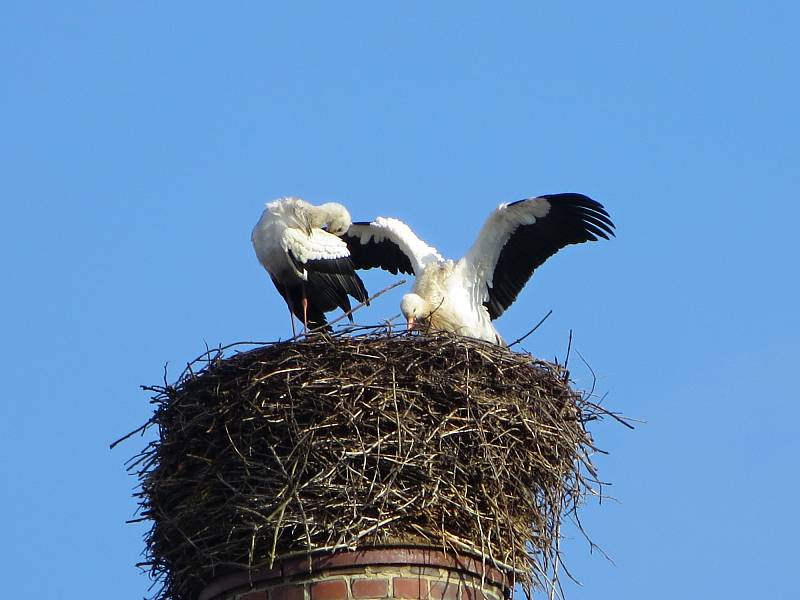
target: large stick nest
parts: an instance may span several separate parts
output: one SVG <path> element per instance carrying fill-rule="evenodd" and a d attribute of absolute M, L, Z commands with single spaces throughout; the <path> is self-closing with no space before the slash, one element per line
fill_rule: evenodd
<path fill-rule="evenodd" d="M 224 358 L 221 352 L 207 354 L 200 370 L 190 367 L 176 384 L 153 387 L 156 410 L 149 424 L 157 424 L 159 435 L 131 464 L 140 479 L 139 499 L 142 520 L 151 520 L 145 565 L 162 585 L 158 597 L 167 600 L 191 600 L 211 580 L 230 571 L 270 565 L 274 560 L 320 550 L 391 544 L 422 544 L 483 553 L 529 588 L 548 585 L 557 566 L 560 517 L 576 509 L 595 478 L 590 456 L 594 448 L 585 424 L 599 416 L 599 408 L 570 388 L 566 372 L 558 366 L 484 342 L 443 334 L 431 336 L 385 335 L 314 337 L 302 342 L 276 343 Z"/>

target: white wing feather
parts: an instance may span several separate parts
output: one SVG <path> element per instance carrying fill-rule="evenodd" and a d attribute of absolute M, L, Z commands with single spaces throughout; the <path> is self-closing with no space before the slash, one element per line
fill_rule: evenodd
<path fill-rule="evenodd" d="M 383 217 L 379 217 L 367 225 L 359 224 L 352 225 L 348 233 L 359 237 L 361 243 L 365 245 L 373 241 L 378 242 L 389 241 L 398 247 L 402 253 L 408 257 L 415 275 L 419 276 L 427 265 L 438 262 L 444 262 L 443 258 L 435 248 L 427 244 L 418 237 L 408 225 L 398 219 Z"/>
<path fill-rule="evenodd" d="M 493 284 L 493 276 L 501 252 L 511 236 L 519 226 L 534 224 L 538 218 L 546 216 L 550 209 L 550 202 L 544 198 L 534 198 L 513 205 L 502 204 L 488 217 L 480 231 L 476 240 L 465 256 L 458 263 L 456 267 L 464 281 L 472 284 L 472 296 L 477 306 L 489 300 L 489 290 Z"/>
<path fill-rule="evenodd" d="M 286 228 L 283 233 L 281 243 L 284 250 L 291 251 L 292 255 L 302 264 L 312 260 L 328 260 L 348 257 L 349 253 L 346 243 L 340 238 L 321 229 L 313 229 L 310 236 L 294 228 Z"/>

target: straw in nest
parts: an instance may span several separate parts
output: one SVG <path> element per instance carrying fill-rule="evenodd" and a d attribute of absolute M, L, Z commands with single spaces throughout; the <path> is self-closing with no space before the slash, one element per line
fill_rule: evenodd
<path fill-rule="evenodd" d="M 562 515 L 576 509 L 596 476 L 589 456 L 595 450 L 585 424 L 599 417 L 601 409 L 570 389 L 565 372 L 557 366 L 493 345 L 448 334 L 421 336 L 367 334 L 362 336 L 314 337 L 302 342 L 276 343 L 224 358 L 220 352 L 207 355 L 200 371 L 192 365 L 175 385 L 153 386 L 155 413 L 148 425 L 157 424 L 159 436 L 134 459 L 130 468 L 138 474 L 141 518 L 153 524 L 147 536 L 147 567 L 162 586 L 161 599 L 190 600 L 211 580 L 230 571 L 271 565 L 275 560 L 316 551 L 390 544 L 424 544 L 483 553 L 499 567 L 515 572 L 518 581 L 529 588 L 549 585 L 557 567 L 559 528 Z"/>

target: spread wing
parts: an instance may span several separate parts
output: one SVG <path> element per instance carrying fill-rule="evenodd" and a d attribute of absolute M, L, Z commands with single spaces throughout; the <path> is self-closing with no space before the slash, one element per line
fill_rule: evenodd
<path fill-rule="evenodd" d="M 514 301 L 537 267 L 565 246 L 614 236 L 614 226 L 603 205 L 584 195 L 573 193 L 565 193 L 540 196 L 501 205 L 489 217 L 483 226 L 476 241 L 460 263 L 464 278 L 474 282 L 476 299 L 486 306 L 492 319 L 499 317 Z"/>
<path fill-rule="evenodd" d="M 425 266 L 433 262 L 438 262 L 443 260 L 436 249 L 426 244 L 404 223 L 398 219 L 379 217 L 370 223 L 362 222 L 353 223 L 343 237 L 349 249 L 354 266 L 358 269 L 368 269 L 378 267 L 395 274 L 400 273 L 420 275 Z"/>

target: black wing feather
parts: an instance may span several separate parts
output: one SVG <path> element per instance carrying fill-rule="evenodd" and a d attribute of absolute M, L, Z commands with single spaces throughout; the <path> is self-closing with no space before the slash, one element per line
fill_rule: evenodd
<path fill-rule="evenodd" d="M 514 231 L 501 251 L 493 275 L 493 285 L 489 290 L 489 300 L 484 303 L 492 319 L 496 319 L 511 305 L 534 271 L 550 257 L 565 246 L 614 236 L 614 225 L 602 204 L 582 194 L 563 193 L 539 196 L 550 201 L 551 207 L 547 215 L 530 225 L 521 225 Z M 521 200 L 510 205 L 518 204 L 526 200 Z"/>
<path fill-rule="evenodd" d="M 288 256 L 299 272 L 306 272 L 306 281 L 299 278 L 296 285 L 284 285 L 292 301 L 282 292 L 297 318 L 303 321 L 302 296 L 304 287 L 308 306 L 309 327 L 321 326 L 327 323 L 324 313 L 340 307 L 345 313 L 351 310 L 348 294 L 357 300 L 368 304 L 368 293 L 362 280 L 355 271 L 353 263 L 349 257 L 339 257 L 331 259 L 317 259 L 301 262 L 289 251 Z M 353 316 L 349 316 L 351 323 Z"/>
<path fill-rule="evenodd" d="M 368 243 L 362 243 L 360 236 L 347 233 L 342 236 L 348 247 L 353 264 L 358 269 L 380 268 L 395 274 L 399 272 L 410 275 L 414 274 L 410 260 L 398 245 L 387 239 L 377 242 L 373 236 Z M 352 225 L 369 226 L 368 222 L 357 222 Z"/>
<path fill-rule="evenodd" d="M 302 305 L 303 291 L 303 284 L 298 283 L 294 284 L 282 284 L 272 276 L 272 280 L 276 288 L 286 302 L 292 312 L 297 319 L 302 322 L 304 317 Z M 307 294 L 308 302 L 307 311 L 308 325 L 309 329 L 314 329 L 323 327 L 325 331 L 329 331 L 324 312 L 315 293 L 313 301 L 310 294 Z M 326 310 L 332 310 L 337 307 L 335 304 Z"/>

